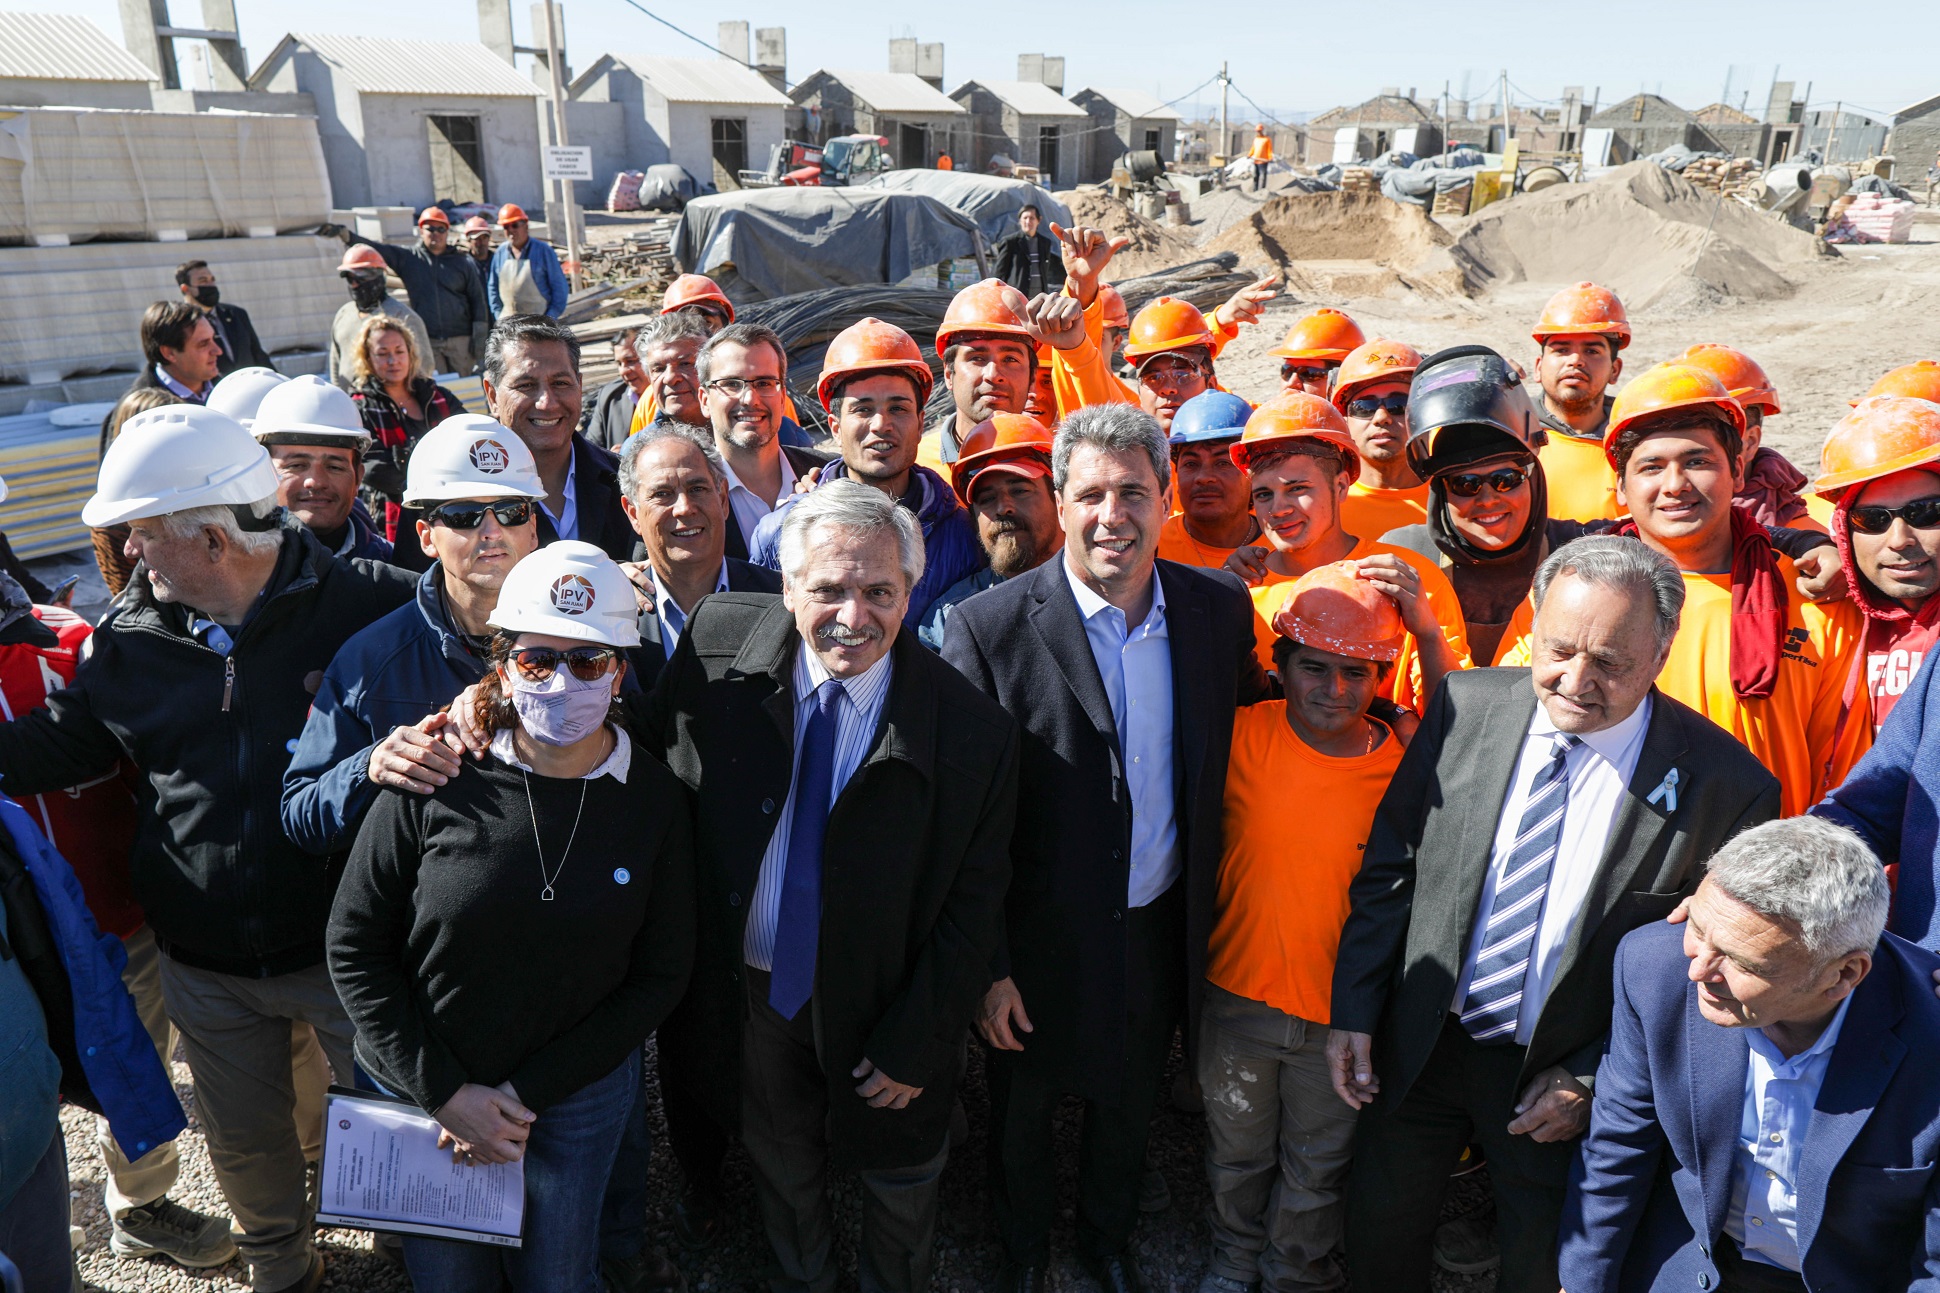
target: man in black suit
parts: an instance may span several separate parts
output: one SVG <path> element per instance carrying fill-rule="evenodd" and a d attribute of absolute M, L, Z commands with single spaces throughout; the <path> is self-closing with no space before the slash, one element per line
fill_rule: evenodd
<path fill-rule="evenodd" d="M 1016 288 L 1027 297 L 1057 292 L 1063 287 L 1065 272 L 1058 242 L 1040 231 L 1041 213 L 1035 205 L 1026 205 L 1020 209 L 1018 217 L 1019 231 L 1002 239 L 996 249 L 997 263 L 996 276 Z"/>
<path fill-rule="evenodd" d="M 1628 931 L 1666 916 L 1697 886 L 1706 859 L 1738 832 L 1778 816 L 1777 780 L 1720 727 L 1654 689 L 1683 610 L 1683 581 L 1674 565 L 1633 538 L 1580 539 L 1554 552 L 1536 572 L 1532 667 L 1452 673 L 1435 697 L 1376 814 L 1336 961 L 1327 1056 L 1336 1092 L 1362 1112 L 1347 1193 L 1346 1246 L 1355 1289 L 1376 1293 L 1427 1290 L 1438 1214 L 1451 1169 L 1470 1140 L 1485 1148 L 1495 1193 L 1501 1293 L 1555 1293 L 1557 1233 L 1575 1141 L 1586 1129 L 1597 1062 L 1610 1024 L 1615 947 Z"/>
<path fill-rule="evenodd" d="M 712 335 L 701 349 L 697 361 L 702 410 L 712 428 L 716 449 L 728 469 L 729 487 L 725 554 L 745 561 L 757 523 L 793 494 L 796 480 L 818 471 L 829 458 L 808 449 L 782 444 L 779 438 L 788 411 L 787 350 L 777 333 L 756 323 L 731 324 Z"/>
<path fill-rule="evenodd" d="M 907 600 L 924 564 L 916 519 L 880 491 L 844 480 L 823 486 L 792 510 L 782 537 L 783 596 L 717 592 L 698 604 L 652 694 L 632 709 L 632 724 L 696 793 L 700 925 L 689 994 L 661 1030 L 663 1063 L 678 1062 L 721 1126 L 740 1129 L 773 1255 L 769 1287 L 830 1293 L 838 1276 L 827 1184 L 830 1161 L 858 1170 L 863 1191 L 859 1284 L 870 1293 L 926 1293 L 939 1193 L 961 1056 L 999 938 L 1016 804 L 1018 732 L 1010 716 L 900 628 Z"/>
<path fill-rule="evenodd" d="M 225 375 L 240 368 L 259 367 L 274 369 L 273 361 L 262 345 L 247 311 L 241 306 L 221 301 L 215 274 L 205 260 L 193 260 L 178 266 L 174 276 L 179 292 L 211 322 L 216 342 L 221 349 L 219 372 Z"/>
<path fill-rule="evenodd" d="M 991 1191 L 1008 1262 L 1003 1288 L 1033 1293 L 1045 1287 L 1053 1206 L 1052 1115 L 1062 1094 L 1086 1099 L 1078 1204 L 1081 1257 L 1109 1293 L 1142 1293 L 1146 1283 L 1126 1248 L 1135 1221 L 1148 1127 L 1174 1028 L 1183 1013 L 1195 1027 L 1207 944 L 1215 907 L 1223 790 L 1235 708 L 1271 695 L 1254 653 L 1251 602 L 1234 576 L 1155 560 L 1169 467 L 1165 438 L 1154 418 L 1129 405 L 1100 405 L 1076 411 L 1056 432 L 1052 472 L 1066 541 L 1062 555 L 958 605 L 945 638 L 943 657 L 1025 724 L 1016 833 L 1009 842 L 1014 876 L 1005 904 L 1006 938 L 998 946 L 978 1027 L 991 1046 Z"/>

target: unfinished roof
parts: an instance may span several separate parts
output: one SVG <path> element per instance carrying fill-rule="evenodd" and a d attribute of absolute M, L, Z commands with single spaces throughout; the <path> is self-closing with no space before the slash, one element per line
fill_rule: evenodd
<path fill-rule="evenodd" d="M 1757 118 L 1741 110 L 1724 103 L 1714 103 L 1698 110 L 1692 114 L 1695 120 L 1702 124 L 1758 124 Z"/>
<path fill-rule="evenodd" d="M 1161 119 L 1184 120 L 1180 114 L 1153 95 L 1142 91 L 1116 88 L 1089 87 L 1079 93 L 1094 95 L 1121 110 L 1128 116 L 1135 119 Z"/>
<path fill-rule="evenodd" d="M 0 12 L 0 79 L 62 80 L 151 83 L 159 77 L 86 18 L 72 15 L 12 12 Z"/>
<path fill-rule="evenodd" d="M 847 87 L 858 101 L 879 112 L 933 115 L 953 115 L 966 113 L 964 108 L 913 73 L 869 72 L 820 69 L 796 87 L 798 97 L 817 76 L 824 76 Z"/>
<path fill-rule="evenodd" d="M 1908 105 L 1894 114 L 1894 123 L 1898 123 L 1923 116 L 1940 107 L 1940 96 L 1933 96 Z"/>
<path fill-rule="evenodd" d="M 1312 118 L 1305 124 L 1309 129 L 1365 124 L 1374 125 L 1395 124 L 1429 124 L 1439 119 L 1414 100 L 1400 95 L 1379 95 L 1358 105 L 1337 107 Z"/>
<path fill-rule="evenodd" d="M 471 97 L 541 97 L 542 91 L 479 42 L 434 42 L 314 33 L 291 33 L 250 76 L 253 87 L 297 45 L 306 48 L 338 70 L 360 94 L 439 95 Z"/>
<path fill-rule="evenodd" d="M 610 60 L 631 70 L 667 100 L 677 102 L 788 107 L 792 101 L 758 73 L 744 65 L 725 58 L 706 59 L 626 54 L 613 54 Z"/>
<path fill-rule="evenodd" d="M 974 86 L 983 88 L 1005 105 L 1022 115 L 1056 117 L 1089 117 L 1088 113 L 1042 82 L 1017 81 L 972 80 L 959 87 L 951 97 L 956 98 Z"/>

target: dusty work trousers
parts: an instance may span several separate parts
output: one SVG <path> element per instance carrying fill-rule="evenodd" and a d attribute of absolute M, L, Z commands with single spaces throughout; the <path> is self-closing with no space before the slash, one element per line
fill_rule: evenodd
<path fill-rule="evenodd" d="M 838 1279 L 832 1211 L 828 1195 L 828 1081 L 816 1054 L 812 999 L 791 1022 L 768 1005 L 770 973 L 746 966 L 749 1008 L 743 1028 L 741 1139 L 751 1161 L 764 1226 L 773 1254 L 767 1280 L 772 1293 L 830 1293 Z M 906 1168 L 861 1170 L 863 1209 L 858 1269 L 861 1293 L 925 1293 L 929 1289 L 940 1181 L 948 1153 L 947 1137 L 933 1159 Z"/>
<path fill-rule="evenodd" d="M 468 377 L 474 373 L 478 360 L 473 351 L 470 334 L 432 339 L 432 353 L 428 361 L 437 375 L 454 374 L 460 377 Z"/>
<path fill-rule="evenodd" d="M 1210 1189 L 1211 1272 L 1247 1284 L 1257 1282 L 1265 1293 L 1306 1293 L 1344 1288 L 1345 1278 L 1333 1255 L 1342 1235 L 1342 1192 L 1350 1162 L 1357 1114 L 1333 1092 L 1323 1055 L 1330 1029 L 1207 983 L 1202 1013 L 1197 1072 L 1202 1089 L 1208 1134 L 1206 1157 Z"/>
<path fill-rule="evenodd" d="M 353 1085 L 351 1046 L 355 1032 L 323 966 L 258 980 L 192 968 L 164 956 L 161 962 L 162 987 L 169 1016 L 182 1035 L 195 1088 L 196 1106 L 218 1182 L 240 1231 L 238 1243 L 256 1289 L 281 1289 L 303 1278 L 311 1263 L 313 1209 L 307 1195 L 303 1138 L 297 1132 L 298 1093 L 293 1071 L 295 1023 L 310 1026 L 339 1084 Z"/>

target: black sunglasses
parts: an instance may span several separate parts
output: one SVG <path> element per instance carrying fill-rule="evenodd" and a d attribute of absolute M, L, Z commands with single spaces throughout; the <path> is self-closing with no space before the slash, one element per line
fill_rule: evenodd
<path fill-rule="evenodd" d="M 533 502 L 523 499 L 508 499 L 491 502 L 467 502 L 449 503 L 436 508 L 429 513 L 427 519 L 431 524 L 442 524 L 454 530 L 473 530 L 480 526 L 486 513 L 491 512 L 502 527 L 510 528 L 526 524 L 532 517 Z"/>
<path fill-rule="evenodd" d="M 1485 484 L 1498 494 L 1511 492 L 1522 487 L 1529 477 L 1528 472 L 1521 468 L 1505 467 L 1486 474 L 1466 473 L 1444 476 L 1443 481 L 1448 493 L 1465 498 L 1476 497 Z"/>
<path fill-rule="evenodd" d="M 583 682 L 596 681 L 608 673 L 619 656 L 618 649 L 608 646 L 584 646 L 561 651 L 553 648 L 535 646 L 514 650 L 510 657 L 524 679 L 534 682 L 545 682 L 552 678 L 562 662 L 573 676 Z"/>
<path fill-rule="evenodd" d="M 1408 395 L 1404 393 L 1394 393 L 1383 397 L 1358 397 L 1348 402 L 1345 408 L 1346 414 L 1361 419 L 1371 419 L 1379 409 L 1385 409 L 1391 414 L 1405 414 L 1408 404 Z"/>
<path fill-rule="evenodd" d="M 1283 382 L 1296 379 L 1304 384 L 1325 383 L 1333 369 L 1325 365 L 1309 366 L 1297 365 L 1291 362 L 1283 362 L 1280 373 Z"/>
<path fill-rule="evenodd" d="M 1895 518 L 1903 519 L 1910 528 L 1925 530 L 1940 528 L 1940 497 L 1929 497 L 1914 500 L 1896 509 L 1875 505 L 1860 506 L 1849 509 L 1848 518 L 1854 531 L 1870 535 L 1883 534 L 1890 528 Z"/>

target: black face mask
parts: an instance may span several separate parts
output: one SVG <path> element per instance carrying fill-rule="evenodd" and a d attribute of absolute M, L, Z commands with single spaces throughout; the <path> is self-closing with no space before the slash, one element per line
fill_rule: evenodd
<path fill-rule="evenodd" d="M 376 307 L 385 295 L 385 286 L 382 278 L 368 279 L 359 277 L 350 279 L 350 291 L 352 300 L 361 311 L 368 311 Z"/>
<path fill-rule="evenodd" d="M 205 284 L 194 289 L 194 298 L 204 309 L 213 309 L 220 302 L 220 290 L 218 286 L 213 284 Z"/>

